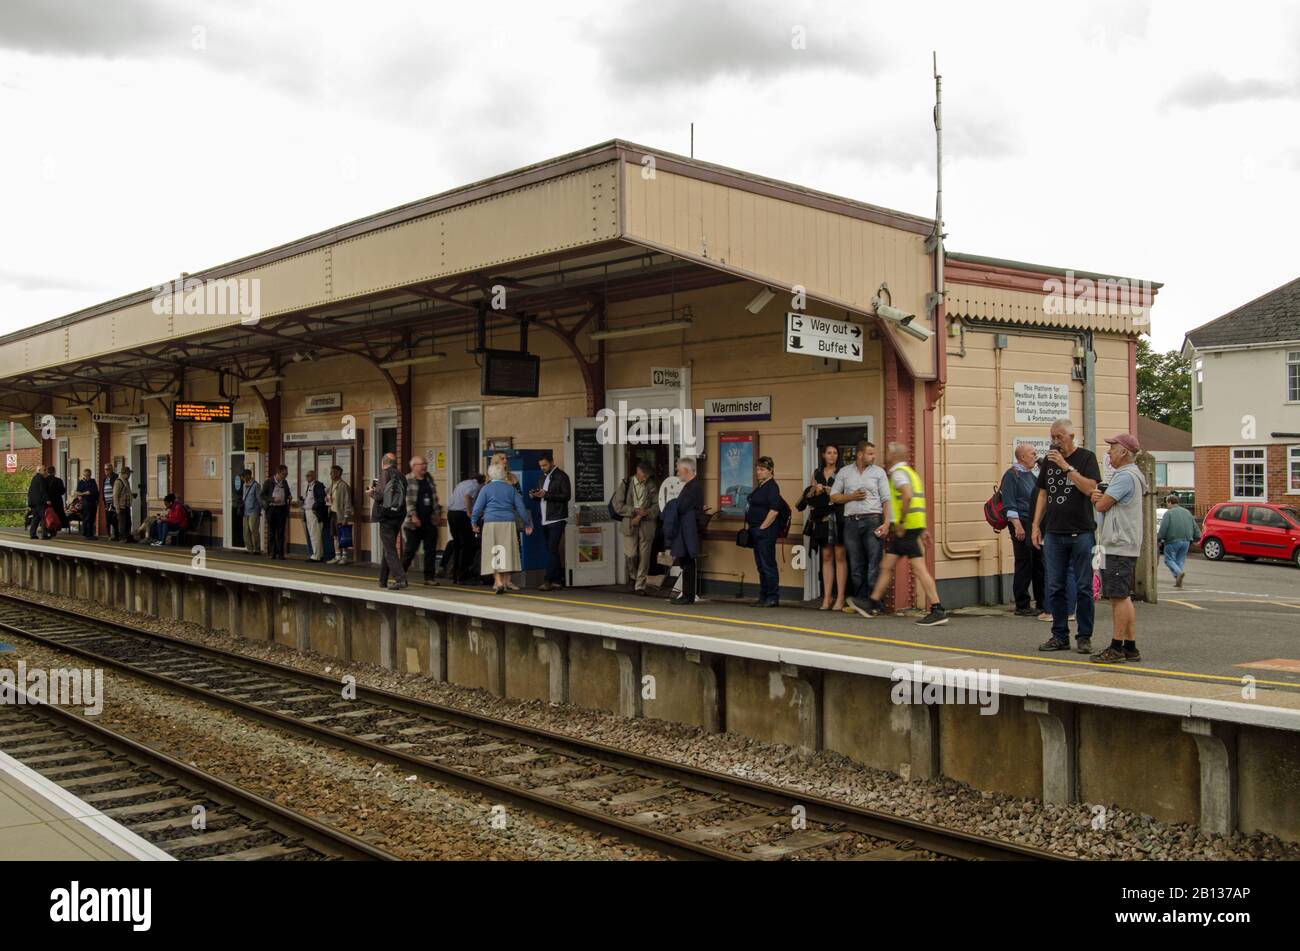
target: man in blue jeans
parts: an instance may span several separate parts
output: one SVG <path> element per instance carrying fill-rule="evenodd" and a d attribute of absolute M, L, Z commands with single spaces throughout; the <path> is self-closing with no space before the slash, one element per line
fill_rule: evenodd
<path fill-rule="evenodd" d="M 851 595 L 865 602 L 873 591 L 882 565 L 884 540 L 890 533 L 890 492 L 888 475 L 875 462 L 876 451 L 873 443 L 864 439 L 857 443 L 854 464 L 839 469 L 831 489 L 832 504 L 843 505 L 842 532 L 849 564 Z M 846 604 L 844 613 L 853 613 L 855 609 Z"/>
<path fill-rule="evenodd" d="M 1097 457 L 1090 450 L 1075 446 L 1073 424 L 1068 418 L 1060 418 L 1052 426 L 1050 432 L 1052 447 L 1041 465 L 1033 524 L 1032 544 L 1043 552 L 1047 603 L 1052 616 L 1051 637 L 1038 648 L 1043 651 L 1069 650 L 1069 607 L 1066 595 L 1067 577 L 1072 566 L 1077 585 L 1075 612 L 1077 621 L 1076 648 L 1079 653 L 1090 654 L 1094 619 L 1094 606 L 1091 581 L 1096 522 L 1091 497 L 1101 479 Z"/>
<path fill-rule="evenodd" d="M 1201 530 L 1191 513 L 1181 507 L 1178 496 L 1171 494 L 1167 499 L 1167 510 L 1160 523 L 1158 534 L 1158 541 L 1163 542 L 1163 560 L 1173 575 L 1175 587 L 1182 588 L 1184 583 L 1186 557 L 1191 544 L 1200 540 Z"/>

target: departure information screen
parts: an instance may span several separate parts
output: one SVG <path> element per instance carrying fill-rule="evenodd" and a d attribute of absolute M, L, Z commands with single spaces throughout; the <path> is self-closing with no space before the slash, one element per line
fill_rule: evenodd
<path fill-rule="evenodd" d="M 214 402 L 202 401 L 182 402 L 178 401 L 172 407 L 172 421 L 205 422 L 221 422 L 228 423 L 233 421 L 233 403 L 227 402 Z"/>

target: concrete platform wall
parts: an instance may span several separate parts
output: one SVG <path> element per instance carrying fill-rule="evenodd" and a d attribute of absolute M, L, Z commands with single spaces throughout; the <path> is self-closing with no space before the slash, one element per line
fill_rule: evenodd
<path fill-rule="evenodd" d="M 547 703 L 567 703 L 629 717 L 652 717 L 784 744 L 808 753 L 824 749 L 913 780 L 947 775 L 974 787 L 1064 804 L 1079 802 L 1132 809 L 1163 820 L 1196 823 L 1215 831 L 1266 832 L 1300 842 L 1300 733 L 1178 716 L 1000 695 L 994 716 L 974 704 L 933 703 L 898 695 L 889 679 L 690 650 L 384 603 L 364 595 L 319 595 L 244 581 L 217 580 L 51 553 L 36 554 L 0 546 L 0 578 L 29 590 L 60 594 L 153 616 L 188 620 L 249 638 L 443 680 L 503 697 Z"/>

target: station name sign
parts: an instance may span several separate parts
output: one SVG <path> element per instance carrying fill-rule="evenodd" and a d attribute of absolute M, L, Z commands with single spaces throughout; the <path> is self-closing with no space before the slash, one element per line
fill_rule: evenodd
<path fill-rule="evenodd" d="M 864 334 L 861 325 L 802 313 L 788 312 L 785 340 L 785 352 L 790 353 L 805 354 L 816 357 L 863 362 L 863 342 Z"/>
<path fill-rule="evenodd" d="M 195 401 L 184 402 L 179 400 L 173 404 L 171 417 L 173 421 L 182 422 L 211 423 L 211 422 L 228 423 L 233 421 L 233 403 L 227 402 Z"/>
<path fill-rule="evenodd" d="M 704 415 L 706 423 L 765 420 L 771 420 L 771 396 L 751 396 L 709 399 L 704 400 Z"/>

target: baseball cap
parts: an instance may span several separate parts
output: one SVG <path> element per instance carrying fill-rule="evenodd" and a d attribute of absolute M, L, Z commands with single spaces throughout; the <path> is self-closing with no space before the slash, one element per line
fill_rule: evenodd
<path fill-rule="evenodd" d="M 1122 433 L 1104 440 L 1109 444 L 1119 444 L 1123 446 L 1132 453 L 1135 454 L 1141 451 L 1140 445 L 1137 439 L 1134 435 L 1127 433 Z"/>

